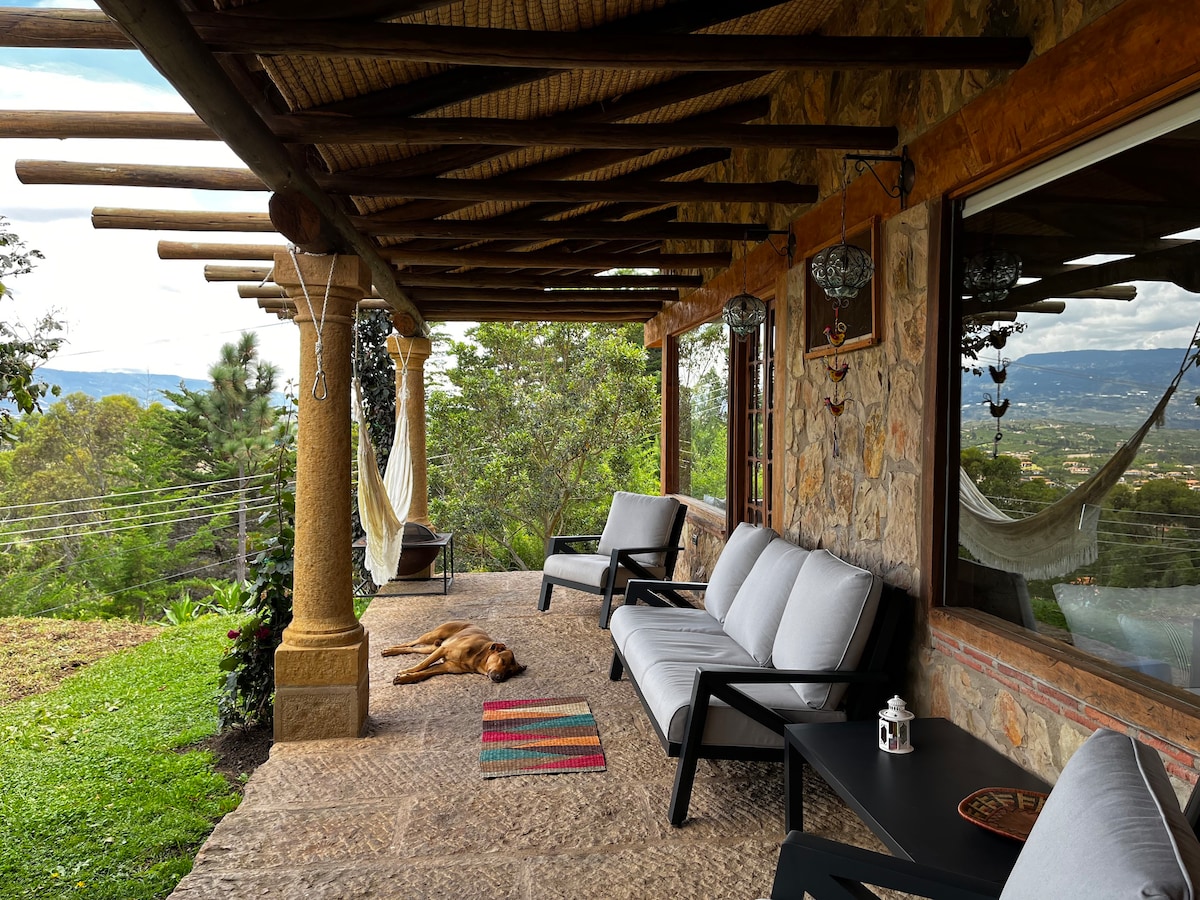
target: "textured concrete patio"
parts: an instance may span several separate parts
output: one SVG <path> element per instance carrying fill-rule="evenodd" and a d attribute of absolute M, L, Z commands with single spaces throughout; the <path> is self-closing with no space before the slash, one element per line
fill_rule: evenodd
<path fill-rule="evenodd" d="M 354 898 L 752 898 L 768 896 L 783 830 L 783 768 L 776 764 L 701 761 L 689 822 L 676 830 L 665 817 L 675 766 L 665 755 L 629 683 L 608 680 L 612 643 L 596 622 L 598 598 L 560 588 L 546 614 L 535 609 L 540 573 L 460 574 L 448 595 L 397 596 L 401 583 L 384 588 L 363 617 L 372 645 L 370 718 L 362 739 L 279 744 L 246 785 L 244 802 L 218 825 L 172 896 L 176 900 L 263 898 L 350 900 Z M 478 762 L 483 700 L 586 696 L 596 718 L 607 761 L 606 772 L 482 778 Z M 392 686 L 392 676 L 418 657 L 382 659 L 379 650 L 453 618 L 482 623 L 495 638 L 509 644 L 529 671 L 500 685 L 479 676 L 444 676 L 415 685 Z M 806 830 L 880 849 L 861 823 L 814 777 L 806 785 Z"/>

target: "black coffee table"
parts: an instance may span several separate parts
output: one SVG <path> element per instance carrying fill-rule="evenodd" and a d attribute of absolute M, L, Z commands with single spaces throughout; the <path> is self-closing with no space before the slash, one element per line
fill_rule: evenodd
<path fill-rule="evenodd" d="M 960 801 L 974 791 L 992 786 L 1049 792 L 1049 785 L 944 718 L 917 719 L 911 723 L 912 753 L 901 755 L 885 753 L 877 748 L 877 721 L 793 725 L 786 728 L 786 756 L 787 830 L 802 830 L 802 763 L 804 759 L 860 817 L 894 855 L 913 861 L 1000 884 L 1004 883 L 1023 844 L 965 821 L 956 810 Z"/>

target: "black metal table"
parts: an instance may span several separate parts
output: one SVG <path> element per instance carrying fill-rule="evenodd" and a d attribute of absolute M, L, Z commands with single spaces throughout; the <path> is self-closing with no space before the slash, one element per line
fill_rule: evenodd
<path fill-rule="evenodd" d="M 912 753 L 899 755 L 878 750 L 876 721 L 790 725 L 786 729 L 786 756 L 787 830 L 802 830 L 802 759 L 807 762 L 859 816 L 893 854 L 906 859 L 1001 884 L 1005 881 L 1023 844 L 1018 841 L 995 834 L 964 820 L 956 810 L 961 799 L 988 786 L 1049 792 L 1048 784 L 944 718 L 915 719 L 911 724 Z"/>

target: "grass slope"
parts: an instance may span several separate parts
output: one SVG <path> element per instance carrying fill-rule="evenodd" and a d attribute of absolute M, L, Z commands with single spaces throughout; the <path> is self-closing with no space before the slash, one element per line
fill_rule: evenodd
<path fill-rule="evenodd" d="M 196 622 L 164 630 L 157 639 L 90 664 L 55 690 L 0 707 L 0 898 L 87 898 L 93 900 L 136 900 L 165 897 L 190 869 L 195 851 L 219 818 L 238 804 L 237 794 L 213 768 L 211 753 L 179 750 L 216 732 L 217 665 L 227 643 L 228 619 L 209 616 Z"/>

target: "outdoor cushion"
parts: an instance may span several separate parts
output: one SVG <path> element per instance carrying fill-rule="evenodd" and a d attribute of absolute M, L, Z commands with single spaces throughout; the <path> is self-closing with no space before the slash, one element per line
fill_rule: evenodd
<path fill-rule="evenodd" d="M 704 597 L 704 607 L 717 621 L 724 622 L 737 593 L 765 548 L 778 536 L 773 529 L 741 522 L 731 534 L 712 571 Z"/>
<path fill-rule="evenodd" d="M 1095 732 L 1069 760 L 1037 820 L 1001 894 L 1001 900 L 1091 900 L 1099 896 L 1114 898 L 1164 898 L 1191 900 L 1200 874 L 1200 845 L 1183 815 L 1157 752 L 1128 736 L 1103 728 Z"/>
<path fill-rule="evenodd" d="M 642 690 L 648 709 L 669 741 L 679 743 L 683 741 L 697 666 L 694 660 L 690 662 L 664 661 L 656 663 L 634 678 Z M 782 748 L 783 737 L 715 698 L 710 703 L 702 740 L 705 745 Z M 845 714 L 839 711 L 811 710 L 788 684 L 740 685 L 741 690 L 761 704 L 776 711 L 790 722 L 822 722 L 845 721 Z M 756 670 L 760 667 L 752 665 L 744 668 Z M 715 665 L 705 661 L 705 668 Z"/>
<path fill-rule="evenodd" d="M 600 538 L 597 553 L 608 558 L 614 549 L 638 547 L 660 547 L 665 545 L 669 537 L 680 502 L 672 497 L 644 495 L 619 491 L 614 494 L 607 521 Z M 633 559 L 645 566 L 664 566 L 664 553 L 633 554 Z"/>
<path fill-rule="evenodd" d="M 625 650 L 627 666 L 632 677 L 641 684 L 641 674 L 658 663 L 665 661 L 690 663 L 694 669 L 700 665 L 727 665 L 753 667 L 758 665 L 751 655 L 726 635 L 649 629 L 640 629 L 629 636 Z"/>
<path fill-rule="evenodd" d="M 669 630 L 679 632 L 695 632 L 711 634 L 724 634 L 721 624 L 705 610 L 685 607 L 661 607 L 625 604 L 615 609 L 610 620 L 610 629 L 614 643 L 623 653 L 630 633 L 646 628 Z"/>
<path fill-rule="evenodd" d="M 808 552 L 781 538 L 775 538 L 764 549 L 739 589 L 723 623 L 726 633 L 748 651 L 760 665 L 769 665 L 776 631 L 792 586 Z"/>
<path fill-rule="evenodd" d="M 1118 620 L 1132 652 L 1142 657 L 1165 662 L 1189 676 L 1192 662 L 1194 620 L 1185 624 L 1163 619 L 1152 619 L 1121 613 Z"/>
<path fill-rule="evenodd" d="M 792 587 L 773 642 L 772 663 L 776 668 L 829 671 L 855 668 L 860 662 L 879 604 L 883 583 L 868 571 L 847 563 L 825 550 L 815 550 L 808 554 Z M 795 684 L 794 690 L 814 709 L 836 707 L 847 689 L 845 684 Z"/>
<path fill-rule="evenodd" d="M 606 583 L 612 556 L 605 554 L 560 553 L 547 557 L 543 566 L 543 574 L 602 588 Z M 623 566 L 618 569 L 616 585 L 620 590 L 634 576 Z M 661 578 L 665 573 L 665 567 L 660 564 L 645 566 L 653 576 Z"/>

